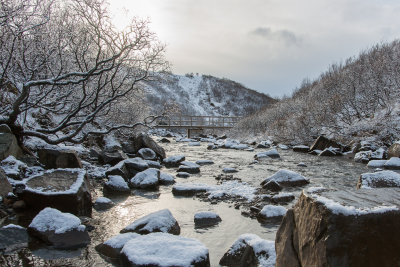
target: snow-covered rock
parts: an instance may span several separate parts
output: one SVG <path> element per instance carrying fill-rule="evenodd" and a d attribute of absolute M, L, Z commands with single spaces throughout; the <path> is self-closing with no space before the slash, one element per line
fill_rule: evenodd
<path fill-rule="evenodd" d="M 308 153 L 310 151 L 310 147 L 305 145 L 297 145 L 293 147 L 293 151 L 295 152 Z"/>
<path fill-rule="evenodd" d="M 129 187 L 127 183 L 122 176 L 112 175 L 108 177 L 108 181 L 104 184 L 103 189 L 104 193 L 107 194 L 128 194 L 131 192 Z"/>
<path fill-rule="evenodd" d="M 117 235 L 96 246 L 95 249 L 101 254 L 107 257 L 115 260 L 120 258 L 120 253 L 125 244 L 129 241 L 141 235 L 135 233 L 127 232 L 129 233 L 125 233 Z"/>
<path fill-rule="evenodd" d="M 271 158 L 275 159 L 280 158 L 280 156 L 277 150 L 276 149 L 272 149 L 264 152 L 260 152 L 255 155 L 254 158 L 258 160 L 264 158 Z"/>
<path fill-rule="evenodd" d="M 289 170 L 281 169 L 273 175 L 265 179 L 261 184 L 264 187 L 267 183 L 272 181 L 277 183 L 282 186 L 301 186 L 309 183 L 309 179 L 295 172 Z"/>
<path fill-rule="evenodd" d="M 121 255 L 123 266 L 152 266 L 156 267 L 177 266 L 199 266 L 203 267 L 210 266 L 209 259 L 209 251 L 200 241 L 183 237 L 162 233 L 155 233 L 137 237 L 127 242 L 124 246 L 121 252 Z"/>
<path fill-rule="evenodd" d="M 178 172 L 176 176 L 180 178 L 186 178 L 190 177 L 190 173 L 184 172 Z"/>
<path fill-rule="evenodd" d="M 274 143 L 270 140 L 264 140 L 266 141 L 261 141 L 257 146 L 257 148 L 270 148 L 273 144 Z"/>
<path fill-rule="evenodd" d="M 160 171 L 154 168 L 150 168 L 146 170 L 138 173 L 130 180 L 130 183 L 133 188 L 148 189 L 157 189 L 159 184 L 160 175 Z"/>
<path fill-rule="evenodd" d="M 28 233 L 51 245 L 56 248 L 63 249 L 72 249 L 85 246 L 90 243 L 90 238 L 85 226 L 81 224 L 80 219 L 72 214 L 68 213 L 63 213 L 56 209 L 50 208 L 45 208 L 34 218 L 28 228 Z"/>
<path fill-rule="evenodd" d="M 394 157 L 390 158 L 384 165 L 384 168 L 387 169 L 396 170 L 400 170 L 400 158 L 396 157 Z"/>
<path fill-rule="evenodd" d="M 179 167 L 177 171 L 180 172 L 186 172 L 191 174 L 195 174 L 200 172 L 200 166 L 197 164 L 192 162 L 184 161 L 183 161 Z"/>
<path fill-rule="evenodd" d="M 18 225 L 10 224 L 0 228 L 0 250 L 2 255 L 5 254 L 12 254 L 12 253 L 21 249 L 26 248 L 28 247 L 29 235 L 28 237 L 27 229 Z"/>
<path fill-rule="evenodd" d="M 176 156 L 171 156 L 163 160 L 163 164 L 168 168 L 174 167 L 178 167 L 179 166 L 181 162 L 185 160 L 185 156 L 183 155 L 174 155 Z"/>
<path fill-rule="evenodd" d="M 372 160 L 368 162 L 367 167 L 370 168 L 384 168 L 384 166 L 387 161 L 388 160 Z"/>
<path fill-rule="evenodd" d="M 357 185 L 357 188 L 372 188 L 393 187 L 400 187 L 400 174 L 396 172 L 388 170 L 384 170 L 386 171 L 380 171 L 373 173 L 365 173 L 360 175 Z"/>
<path fill-rule="evenodd" d="M 142 148 L 138 150 L 138 154 L 141 155 L 139 156 L 145 160 L 153 160 L 157 158 L 157 156 L 156 154 L 152 149 L 148 148 Z"/>
<path fill-rule="evenodd" d="M 158 161 L 149 160 L 145 160 L 145 161 L 148 165 L 149 168 L 152 168 L 161 169 L 162 166 L 161 165 Z"/>
<path fill-rule="evenodd" d="M 275 265 L 276 258 L 274 241 L 265 240 L 254 234 L 242 234 L 233 244 L 220 260 L 219 264 L 223 266 L 253 266 L 274 267 Z"/>
<path fill-rule="evenodd" d="M 147 234 L 156 232 L 171 233 L 169 234 L 180 235 L 180 227 L 178 223 L 171 213 L 168 209 L 164 209 L 159 211 L 151 213 L 137 220 L 123 229 L 122 228 L 121 233 L 131 232 L 135 232 L 141 234 Z"/>
<path fill-rule="evenodd" d="M 278 148 L 282 149 L 283 150 L 288 150 L 289 148 L 289 146 L 282 144 L 278 144 Z"/>
<path fill-rule="evenodd" d="M 188 146 L 201 146 L 201 143 L 196 141 L 194 142 L 190 142 L 189 141 Z"/>
<path fill-rule="evenodd" d="M 261 209 L 261 210 L 258 215 L 257 218 L 262 219 L 266 219 L 283 217 L 286 214 L 287 210 L 286 208 L 282 206 L 266 205 Z"/>
<path fill-rule="evenodd" d="M 318 156 L 339 156 L 343 154 L 341 153 L 339 148 L 331 147 L 327 147 L 329 148 L 326 148 L 319 153 Z M 315 151 L 314 149 L 313 151 Z"/>
<path fill-rule="evenodd" d="M 94 203 L 93 207 L 98 210 L 105 210 L 110 208 L 114 206 L 115 204 L 111 199 L 104 197 L 98 197 Z"/>
<path fill-rule="evenodd" d="M 303 162 L 299 162 L 297 165 L 297 166 L 302 167 L 307 167 L 307 165 Z"/>
<path fill-rule="evenodd" d="M 271 197 L 271 200 L 276 203 L 286 203 L 294 200 L 295 198 L 294 193 L 282 192 L 278 194 Z"/>
<path fill-rule="evenodd" d="M 9 155 L 5 160 L 1 161 L 1 168 L 3 169 L 7 176 L 11 178 L 16 180 L 20 180 L 24 178 L 25 172 L 27 170 L 28 166 L 24 163 L 23 162 L 18 160 L 13 156 Z"/>
<path fill-rule="evenodd" d="M 161 172 L 160 175 L 160 181 L 159 179 L 160 184 L 165 185 L 169 185 L 175 183 L 175 179 L 172 175 L 165 173 Z"/>
<path fill-rule="evenodd" d="M 196 227 L 205 227 L 215 225 L 222 221 L 220 217 L 217 213 L 208 211 L 202 211 L 204 212 L 199 212 L 195 213 L 194 218 L 194 222 Z"/>
<path fill-rule="evenodd" d="M 252 201 L 255 197 L 256 188 L 244 182 L 241 182 L 233 180 L 234 181 L 228 181 L 224 182 L 221 184 L 213 186 L 210 186 L 207 191 L 209 194 L 208 198 L 211 199 L 219 199 L 228 197 L 233 198 L 240 198 L 244 199 L 248 201 Z"/>
<path fill-rule="evenodd" d="M 196 194 L 197 193 L 206 192 L 211 186 L 205 184 L 193 183 L 178 183 L 173 186 L 172 192 L 174 195 L 187 196 L 192 196 Z"/>
<path fill-rule="evenodd" d="M 28 207 L 38 212 L 46 207 L 51 207 L 59 210 L 63 212 L 67 212 L 72 213 L 78 216 L 91 216 L 92 210 L 92 202 L 91 195 L 89 190 L 90 186 L 85 170 L 73 168 L 75 169 L 63 169 L 49 170 L 41 174 L 32 176 L 24 181 L 25 185 L 26 186 L 21 195 L 21 199 L 25 202 Z"/>

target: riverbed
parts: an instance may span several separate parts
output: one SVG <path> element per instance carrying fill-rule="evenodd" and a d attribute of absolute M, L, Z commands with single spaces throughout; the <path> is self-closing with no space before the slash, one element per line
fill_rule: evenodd
<path fill-rule="evenodd" d="M 41 251 L 31 258 L 31 262 L 51 266 L 112 266 L 95 251 L 94 247 L 111 237 L 118 234 L 120 230 L 140 217 L 161 209 L 168 208 L 177 220 L 181 228 L 181 236 L 198 239 L 208 247 L 210 255 L 211 266 L 217 266 L 220 259 L 233 243 L 241 234 L 248 233 L 258 234 L 262 239 L 274 240 L 280 222 L 261 222 L 242 215 L 242 211 L 248 208 L 243 204 L 239 209 L 235 208 L 236 201 L 204 201 L 195 197 L 176 197 L 172 195 L 172 185 L 170 186 L 160 186 L 159 190 L 153 192 L 134 190 L 130 196 L 110 198 L 118 204 L 109 210 L 100 212 L 94 210 L 90 224 L 94 226 L 94 230 L 90 233 L 92 242 L 85 250 L 77 252 L 82 255 L 68 259 L 49 259 L 60 257 L 49 251 Z M 162 144 L 168 156 L 184 154 L 187 161 L 193 162 L 203 159 L 215 161 L 213 165 L 201 166 L 200 174 L 193 174 L 188 178 L 176 178 L 176 183 L 203 183 L 211 185 L 217 185 L 216 176 L 222 174 L 222 169 L 226 167 L 232 167 L 238 170 L 233 176 L 255 188 L 259 188 L 261 181 L 281 169 L 286 169 L 297 172 L 310 179 L 310 184 L 304 187 L 287 189 L 283 191 L 295 193 L 296 199 L 304 188 L 322 186 L 326 188 L 341 189 L 355 188 L 359 174 L 370 171 L 364 164 L 356 163 L 346 156 L 336 157 L 320 157 L 288 150 L 277 149 L 281 158 L 264 160 L 254 164 L 254 155 L 267 149 L 255 149 L 255 151 L 247 151 L 227 149 L 207 150 L 207 143 L 203 143 L 199 146 L 190 146 L 184 142 L 177 142 L 170 138 L 171 144 Z M 193 220 L 194 214 L 199 211 L 214 211 L 222 218 L 222 222 L 213 227 L 196 229 Z M 176 176 L 176 168 L 168 169 L 164 167 L 160 170 Z M 103 195 L 98 187 L 93 195 L 93 199 Z M 285 205 L 289 209 L 296 201 L 296 200 Z M 297 166 L 301 161 L 307 167 Z M 48 260 L 39 259 L 44 257 Z"/>

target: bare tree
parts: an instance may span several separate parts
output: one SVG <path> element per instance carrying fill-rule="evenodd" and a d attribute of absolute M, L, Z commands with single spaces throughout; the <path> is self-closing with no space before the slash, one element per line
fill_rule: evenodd
<path fill-rule="evenodd" d="M 35 136 L 51 144 L 66 142 L 79 143 L 92 134 L 105 134 L 117 129 L 128 128 L 146 124 L 146 121 L 126 123 L 116 118 L 115 112 L 121 111 L 126 112 L 135 107 L 129 108 L 139 91 L 139 82 L 151 79 L 154 73 L 168 69 L 168 64 L 164 57 L 165 47 L 148 28 L 149 21 L 133 18 L 131 23 L 122 31 L 117 30 L 112 23 L 107 8 L 107 3 L 101 0 L 0 0 L 0 97 L 1 101 L 0 112 L 0 124 L 6 123 L 18 137 Z M 30 119 L 38 113 L 51 117 L 54 124 L 39 126 Z"/>

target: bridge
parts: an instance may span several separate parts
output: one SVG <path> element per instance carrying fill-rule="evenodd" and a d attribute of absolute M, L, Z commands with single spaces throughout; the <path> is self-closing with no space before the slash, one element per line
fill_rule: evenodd
<path fill-rule="evenodd" d="M 205 129 L 211 129 L 215 130 L 228 129 L 234 127 L 237 123 L 242 117 L 222 116 L 203 116 L 181 115 L 174 115 L 172 116 L 164 116 L 158 119 L 156 122 L 155 128 L 176 129 L 187 129 L 188 133 L 189 138 L 193 132 L 201 132 Z"/>

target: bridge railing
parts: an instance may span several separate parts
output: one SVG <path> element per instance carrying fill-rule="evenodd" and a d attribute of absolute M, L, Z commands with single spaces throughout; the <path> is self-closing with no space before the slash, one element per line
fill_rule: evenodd
<path fill-rule="evenodd" d="M 242 117 L 222 116 L 201 116 L 179 115 L 175 115 L 173 116 L 165 116 L 159 119 L 156 123 L 156 127 L 163 128 L 232 128 Z"/>

